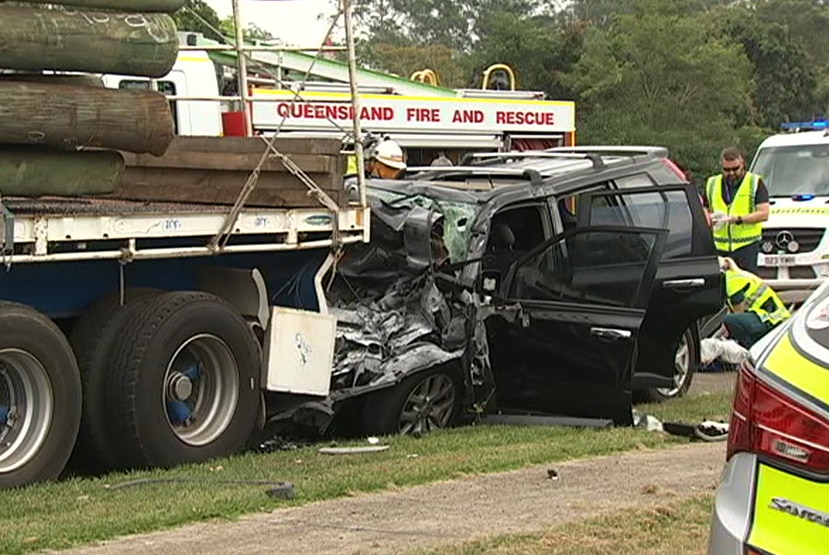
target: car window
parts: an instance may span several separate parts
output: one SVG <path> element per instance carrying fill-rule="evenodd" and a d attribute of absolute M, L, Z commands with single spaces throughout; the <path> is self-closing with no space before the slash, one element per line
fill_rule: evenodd
<path fill-rule="evenodd" d="M 509 290 L 509 297 L 516 300 L 547 301 L 568 301 L 580 303 L 629 307 L 635 306 L 640 296 L 640 290 L 650 256 L 655 247 L 658 234 L 624 230 L 611 231 L 584 229 L 563 235 L 548 244 L 538 253 L 523 261 L 517 268 Z"/>
<path fill-rule="evenodd" d="M 619 193 L 591 197 L 588 218 L 582 225 L 613 225 L 669 229 L 669 233 L 663 259 L 669 259 L 690 256 L 693 251 L 693 241 L 694 229 L 693 218 L 686 191 L 682 190 L 657 190 L 627 194 Z"/>
<path fill-rule="evenodd" d="M 498 212 L 491 218 L 490 235 L 488 242 L 489 251 L 507 247 L 514 251 L 528 252 L 534 249 L 546 240 L 544 211 L 546 207 L 540 202 L 531 204 L 505 208 Z"/>
<path fill-rule="evenodd" d="M 632 175 L 616 179 L 615 182 L 618 188 L 623 189 L 627 189 L 641 187 L 654 186 L 655 184 L 649 175 L 645 173 L 638 174 Z"/>

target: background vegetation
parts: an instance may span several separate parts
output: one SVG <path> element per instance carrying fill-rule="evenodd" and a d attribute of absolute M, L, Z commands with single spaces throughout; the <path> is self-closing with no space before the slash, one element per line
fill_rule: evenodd
<path fill-rule="evenodd" d="M 829 1 L 815 0 L 354 0 L 357 25 L 360 32 L 359 54 L 362 65 L 405 76 L 424 68 L 433 69 L 447 87 L 480 87 L 482 71 L 493 63 L 507 63 L 516 70 L 520 88 L 545 91 L 549 98 L 576 101 L 579 143 L 647 143 L 668 146 L 673 156 L 699 179 L 717 169 L 719 152 L 724 146 L 739 145 L 749 156 L 762 138 L 778 129 L 781 122 L 809 120 L 824 113 L 829 105 L 829 42 L 825 38 L 829 23 Z M 191 1 L 194 10 L 206 8 L 200 0 Z"/>

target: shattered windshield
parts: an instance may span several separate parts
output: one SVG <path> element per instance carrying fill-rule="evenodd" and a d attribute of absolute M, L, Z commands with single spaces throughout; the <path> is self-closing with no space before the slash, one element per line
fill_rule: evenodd
<path fill-rule="evenodd" d="M 443 241 L 448 253 L 451 263 L 461 262 L 466 258 L 472 227 L 479 208 L 477 204 L 436 199 L 422 194 L 413 195 L 378 189 L 370 189 L 370 195 L 383 202 L 395 208 L 418 206 L 424 209 L 438 211 L 443 217 Z"/>
<path fill-rule="evenodd" d="M 817 144 L 780 147 L 773 147 L 760 150 L 751 171 L 762 175 L 771 197 L 783 197 L 803 194 L 824 195 L 829 195 L 829 144 Z"/>

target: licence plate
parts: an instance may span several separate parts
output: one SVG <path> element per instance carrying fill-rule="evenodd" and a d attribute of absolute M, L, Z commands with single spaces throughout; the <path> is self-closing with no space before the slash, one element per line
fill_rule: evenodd
<path fill-rule="evenodd" d="M 795 255 L 764 255 L 764 265 L 769 266 L 791 266 L 795 264 Z"/>

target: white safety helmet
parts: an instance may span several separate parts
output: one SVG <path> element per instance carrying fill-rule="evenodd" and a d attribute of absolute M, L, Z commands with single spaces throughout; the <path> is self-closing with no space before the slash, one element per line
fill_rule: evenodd
<path fill-rule="evenodd" d="M 373 159 L 389 167 L 400 170 L 405 170 L 407 166 L 404 160 L 403 152 L 400 146 L 394 141 L 389 139 L 385 139 L 376 146 L 373 155 Z"/>

